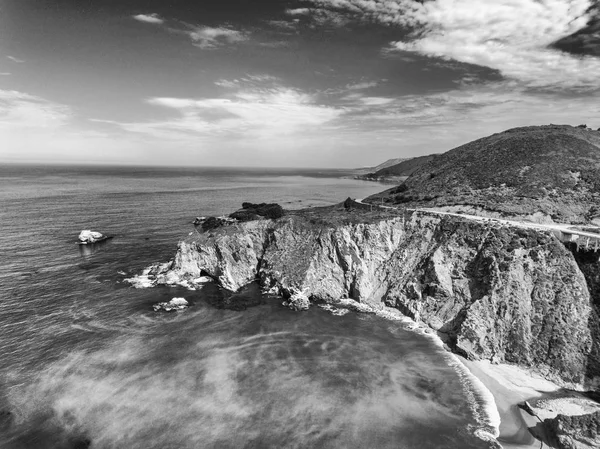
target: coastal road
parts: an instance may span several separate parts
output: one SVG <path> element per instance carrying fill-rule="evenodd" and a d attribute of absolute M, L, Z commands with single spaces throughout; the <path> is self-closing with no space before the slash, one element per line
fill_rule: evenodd
<path fill-rule="evenodd" d="M 446 215 L 464 218 L 469 220 L 495 222 L 509 226 L 529 229 L 544 230 L 558 232 L 563 236 L 568 235 L 574 235 L 595 241 L 600 243 L 600 233 L 595 233 L 574 229 L 570 224 L 543 224 L 530 222 L 501 219 L 461 213 L 450 212 L 429 208 L 406 208 L 410 211 L 427 213 L 441 215 Z M 373 204 L 377 207 L 391 209 L 399 209 L 393 206 L 377 205 Z M 370 205 L 370 203 L 364 203 L 361 198 L 354 201 L 361 204 Z"/>

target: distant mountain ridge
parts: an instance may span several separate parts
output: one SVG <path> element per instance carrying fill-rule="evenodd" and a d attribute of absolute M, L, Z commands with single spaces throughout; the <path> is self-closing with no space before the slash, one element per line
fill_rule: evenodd
<path fill-rule="evenodd" d="M 386 168 L 394 166 L 402 162 L 412 159 L 413 158 L 392 158 L 378 165 L 372 169 L 372 172 L 377 172 Z"/>
<path fill-rule="evenodd" d="M 378 177 L 385 176 L 409 176 L 412 174 L 422 166 L 428 163 L 434 159 L 437 155 L 427 155 L 403 160 L 399 163 L 387 166 L 375 171 L 373 175 Z"/>
<path fill-rule="evenodd" d="M 434 157 L 417 168 L 402 185 L 370 198 L 380 203 L 382 197 L 385 202 L 396 204 L 410 204 L 422 206 L 469 206 L 507 215 L 518 215 L 539 213 L 555 221 L 568 222 L 579 222 L 600 221 L 600 131 L 594 131 L 584 126 L 576 127 L 565 125 L 547 125 L 516 128 L 476 140 Z"/>
<path fill-rule="evenodd" d="M 405 158 L 391 159 L 381 164 L 374 168 L 368 173 L 357 176 L 358 179 L 383 182 L 398 182 L 409 176 L 417 170 L 421 166 L 433 159 L 434 155 L 427 155 L 411 158 Z"/>

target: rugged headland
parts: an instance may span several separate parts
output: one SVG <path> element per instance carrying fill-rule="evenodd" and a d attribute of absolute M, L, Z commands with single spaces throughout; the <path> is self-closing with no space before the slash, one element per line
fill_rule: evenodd
<path fill-rule="evenodd" d="M 382 195 L 393 208 L 373 206 L 349 200 L 336 206 L 288 212 L 277 218 L 267 218 L 260 206 L 258 216 L 237 213 L 243 220 L 225 220 L 216 227 L 196 227 L 196 231 L 180 242 L 174 260 L 150 267 L 135 282 L 144 285 L 181 285 L 192 289 L 201 287 L 201 277 L 208 276 L 233 293 L 255 285 L 287 299 L 290 306 L 320 302 L 336 305 L 348 298 L 373 310 L 393 308 L 437 334 L 452 351 L 470 360 L 510 365 L 593 397 L 600 384 L 600 253 L 595 246 L 560 240 L 552 230 L 524 227 L 493 219 L 480 220 L 440 213 L 449 203 L 457 184 L 469 194 L 452 200 L 468 208 L 477 205 L 511 217 L 553 213 L 556 221 L 584 223 L 591 227 L 596 217 L 593 207 L 599 193 L 595 175 L 600 169 L 600 133 L 586 129 L 565 127 L 515 129 L 443 154 L 415 172 L 406 182 L 402 192 Z M 545 420 L 537 436 L 552 447 L 567 448 L 599 447 L 599 415 L 591 404 L 573 413 L 544 415 Z M 481 159 L 486 151 L 503 156 L 494 163 L 494 172 L 479 174 L 464 161 Z M 539 190 L 518 198 L 519 214 L 510 209 L 510 196 L 533 184 Z M 402 194 L 419 190 L 421 197 L 404 203 Z M 423 197 L 442 190 L 447 193 L 432 200 Z M 514 137 L 530 146 L 516 150 Z M 577 203 L 560 209 L 559 202 L 568 199 Z M 553 405 L 576 399 L 553 398 Z M 549 162 L 561 159 L 562 163 L 553 170 Z M 506 405 L 514 415 L 515 403 Z M 498 183 L 498 199 L 492 195 Z M 485 197 L 497 199 L 486 204 Z M 450 177 L 453 166 L 456 179 Z"/>
<path fill-rule="evenodd" d="M 311 214 L 295 213 L 276 220 L 254 220 L 195 234 L 180 242 L 174 261 L 153 267 L 147 274 L 154 284 L 178 284 L 192 287 L 200 276 L 210 276 L 228 290 L 237 291 L 256 280 L 266 290 L 286 297 L 301 292 L 313 301 L 337 302 L 340 298 L 348 298 L 377 307 L 387 305 L 438 332 L 453 350 L 470 358 L 483 358 L 498 362 L 510 362 L 536 369 L 553 378 L 569 383 L 591 385 L 600 382 L 600 351 L 597 330 L 598 318 L 584 275 L 571 251 L 550 233 L 501 226 L 493 222 L 474 222 L 456 217 L 409 211 L 392 215 L 386 211 L 365 212 L 345 211 L 342 205 L 334 212 L 339 223 L 328 223 L 324 217 L 317 221 Z"/>

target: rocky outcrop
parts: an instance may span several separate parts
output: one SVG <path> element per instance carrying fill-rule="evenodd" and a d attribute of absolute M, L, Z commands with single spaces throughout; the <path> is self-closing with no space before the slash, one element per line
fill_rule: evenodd
<path fill-rule="evenodd" d="M 99 232 L 88 230 L 82 230 L 79 235 L 78 238 L 80 244 L 91 244 L 101 242 L 111 237 L 106 236 Z"/>
<path fill-rule="evenodd" d="M 544 421 L 544 426 L 548 429 L 549 435 L 554 441 L 554 447 L 561 449 L 588 449 L 600 447 L 600 412 L 578 416 L 573 416 L 559 415 L 553 419 L 548 419 Z"/>
<path fill-rule="evenodd" d="M 309 299 L 334 303 L 341 298 L 350 298 L 373 307 L 390 306 L 437 331 L 452 349 L 468 357 L 515 363 L 541 371 L 548 377 L 574 383 L 589 382 L 600 375 L 598 353 L 593 351 L 597 321 L 585 279 L 570 251 L 550 233 L 508 227 L 490 222 L 475 222 L 459 218 L 407 212 L 403 215 L 364 222 L 326 224 L 300 215 L 291 215 L 276 220 L 251 221 L 193 236 L 180 243 L 174 261 L 150 268 L 145 277 L 154 284 L 169 283 L 188 285 L 201 276 L 208 275 L 228 290 L 236 291 L 257 279 L 264 288 L 287 297 L 301 290 Z"/>
<path fill-rule="evenodd" d="M 186 309 L 189 305 L 188 301 L 183 298 L 176 297 L 178 298 L 173 298 L 167 302 L 161 302 L 153 305 L 153 310 L 156 312 L 161 311 L 170 312 L 174 311 L 178 311 Z"/>
<path fill-rule="evenodd" d="M 308 297 L 302 292 L 294 292 L 287 300 L 283 302 L 283 305 L 295 311 L 299 311 L 308 310 L 310 306 L 310 301 Z"/>

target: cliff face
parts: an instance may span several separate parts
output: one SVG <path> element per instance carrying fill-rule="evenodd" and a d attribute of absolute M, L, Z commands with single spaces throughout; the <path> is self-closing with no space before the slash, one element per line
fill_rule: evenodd
<path fill-rule="evenodd" d="M 585 449 L 599 447 L 600 443 L 600 411 L 596 413 L 578 416 L 571 416 L 559 415 L 553 419 L 545 420 L 545 425 L 554 441 L 556 445 L 554 447 L 561 449 Z"/>
<path fill-rule="evenodd" d="M 350 298 L 377 306 L 388 305 L 437 331 L 453 349 L 469 357 L 511 362 L 540 370 L 548 376 L 579 383 L 600 376 L 597 348 L 597 322 L 584 276 L 570 251 L 550 234 L 504 227 L 491 223 L 473 222 L 457 218 L 412 213 L 399 217 L 376 220 L 371 222 L 332 225 L 320 224 L 301 216 L 288 216 L 277 221 L 263 220 L 248 222 L 197 235 L 180 243 L 175 259 L 171 263 L 154 266 L 148 273 L 153 283 L 177 283 L 193 287 L 200 276 L 206 274 L 216 279 L 223 287 L 234 291 L 258 279 L 263 287 L 286 296 L 301 291 L 312 299 L 333 302 L 341 298 Z"/>

